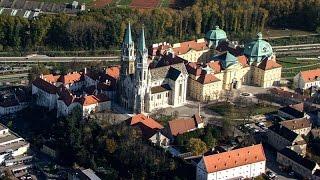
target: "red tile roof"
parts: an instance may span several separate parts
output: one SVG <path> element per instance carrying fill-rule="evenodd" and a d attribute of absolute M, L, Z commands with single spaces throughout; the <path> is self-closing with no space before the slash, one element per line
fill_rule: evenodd
<path fill-rule="evenodd" d="M 203 158 L 205 169 L 208 173 L 211 173 L 220 171 L 237 167 L 245 165 L 259 162 L 266 161 L 266 158 L 264 153 L 263 146 L 260 144 L 256 145 L 246 147 L 217 154 L 205 156 Z"/>
<path fill-rule="evenodd" d="M 222 66 L 221 62 L 219 61 L 212 61 L 206 64 L 210 67 L 210 68 L 214 70 L 214 73 L 218 73 L 221 72 Z"/>
<path fill-rule="evenodd" d="M 269 60 L 267 58 L 263 60 L 258 66 L 258 68 L 265 70 L 269 70 L 271 69 L 283 67 L 274 60 L 273 59 Z"/>
<path fill-rule="evenodd" d="M 194 40 L 193 41 L 189 41 L 180 43 L 180 46 L 178 47 L 173 48 L 173 50 L 177 55 L 181 54 L 185 54 L 186 53 L 191 49 L 195 50 L 196 51 L 201 51 L 209 48 L 207 47 L 209 46 L 207 46 L 205 41 L 198 42 Z"/>
<path fill-rule="evenodd" d="M 313 69 L 315 70 L 301 71 L 300 74 L 301 76 L 305 82 L 310 82 L 315 81 L 319 76 L 320 78 L 320 69 Z"/>
<path fill-rule="evenodd" d="M 95 95 L 83 96 L 79 98 L 78 97 L 75 101 L 79 102 L 82 106 L 88 106 L 93 104 L 102 103 L 100 102 L 105 102 L 109 101 L 108 97 L 107 96 L 103 94 L 98 94 L 100 95 Z"/>
<path fill-rule="evenodd" d="M 169 121 L 169 127 L 172 135 L 175 136 L 180 135 L 178 134 L 183 134 L 185 133 L 193 130 L 196 129 L 198 124 L 203 123 L 203 121 L 201 117 L 197 114 L 196 114 L 191 117 L 193 118 L 181 118 Z"/>
<path fill-rule="evenodd" d="M 163 126 L 153 119 L 142 114 L 138 114 L 134 116 L 129 119 L 130 125 L 135 125 L 139 123 L 141 123 L 148 127 L 152 129 L 163 129 Z"/>
<path fill-rule="evenodd" d="M 63 83 L 64 84 L 69 84 L 77 82 L 81 80 L 82 74 L 83 73 L 74 72 L 72 73 L 70 73 L 66 75 L 62 76 L 59 77 L 58 81 Z"/>
<path fill-rule="evenodd" d="M 109 75 L 109 76 L 115 78 L 113 79 L 118 79 L 120 74 L 120 66 L 112 66 L 114 67 L 110 67 L 106 69 L 106 74 Z"/>
<path fill-rule="evenodd" d="M 306 118 L 300 118 L 298 119 L 288 120 L 280 122 L 280 124 L 281 124 L 287 128 L 291 130 L 294 130 L 306 128 L 311 128 L 312 125 L 310 121 Z"/>
<path fill-rule="evenodd" d="M 213 74 L 203 74 L 196 80 L 200 83 L 203 84 L 207 84 L 220 81 L 220 79 L 219 79 Z"/>
<path fill-rule="evenodd" d="M 240 64 L 244 67 L 245 67 L 249 66 L 247 57 L 243 55 L 242 56 L 238 56 L 237 58 Z"/>
<path fill-rule="evenodd" d="M 41 79 L 44 79 L 49 82 L 53 83 L 57 82 L 60 76 L 61 75 L 57 75 L 49 74 L 47 75 L 43 75 L 43 78 Z"/>

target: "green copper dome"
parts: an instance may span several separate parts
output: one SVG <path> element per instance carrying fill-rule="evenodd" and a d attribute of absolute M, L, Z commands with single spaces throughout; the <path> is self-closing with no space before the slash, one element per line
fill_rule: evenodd
<path fill-rule="evenodd" d="M 247 57 L 252 58 L 259 58 L 256 60 L 260 61 L 262 57 L 270 57 L 273 53 L 272 47 L 268 42 L 264 41 L 262 37 L 262 33 L 258 33 L 257 35 L 258 39 L 245 45 L 245 48 L 244 53 Z"/>
<path fill-rule="evenodd" d="M 223 40 L 227 39 L 227 36 L 225 31 L 219 28 L 219 26 L 216 26 L 214 30 L 211 30 L 206 33 L 205 38 L 208 40 Z"/>

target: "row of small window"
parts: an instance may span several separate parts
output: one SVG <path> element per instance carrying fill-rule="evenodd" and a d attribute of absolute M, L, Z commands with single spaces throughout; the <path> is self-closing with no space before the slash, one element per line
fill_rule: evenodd
<path fill-rule="evenodd" d="M 153 97 L 155 96 L 156 99 L 161 99 L 162 98 L 162 94 L 156 94 L 158 95 L 152 95 L 151 97 L 151 101 L 153 101 Z M 168 97 L 169 96 L 169 92 L 166 92 L 165 95 L 165 97 Z"/>

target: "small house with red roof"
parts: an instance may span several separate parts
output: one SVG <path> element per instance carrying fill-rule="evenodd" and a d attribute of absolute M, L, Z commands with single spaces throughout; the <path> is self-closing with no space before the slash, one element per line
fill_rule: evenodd
<path fill-rule="evenodd" d="M 320 85 L 320 69 L 312 69 L 314 70 L 300 71 L 294 78 L 294 82 L 295 88 L 304 90 L 308 89 L 312 87 L 319 87 Z"/>
<path fill-rule="evenodd" d="M 141 130 L 143 137 L 151 142 L 152 144 L 163 147 L 167 147 L 169 145 L 170 141 L 168 137 L 163 134 L 163 131 L 164 127 L 159 123 L 153 119 L 143 114 L 138 114 L 128 119 L 127 121 L 130 126 L 134 126 L 139 128 Z"/>
<path fill-rule="evenodd" d="M 179 118 L 172 120 L 168 122 L 169 126 L 169 134 L 173 137 L 175 137 L 182 134 L 196 130 L 200 128 L 204 128 L 204 122 L 202 118 L 199 114 L 196 114 L 189 118 Z"/>

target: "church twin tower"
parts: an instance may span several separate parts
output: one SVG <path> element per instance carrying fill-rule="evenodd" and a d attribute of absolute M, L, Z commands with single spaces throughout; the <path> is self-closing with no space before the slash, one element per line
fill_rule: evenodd
<path fill-rule="evenodd" d="M 145 108 L 145 98 L 149 91 L 148 82 L 148 52 L 145 41 L 144 28 L 142 28 L 140 36 L 138 42 L 137 50 L 135 50 L 133 39 L 132 41 L 131 27 L 129 22 L 126 32 L 123 43 L 121 49 L 121 60 L 120 79 L 119 84 L 120 82 L 120 95 L 119 93 L 120 102 L 125 108 L 134 112 L 139 113 L 144 112 Z"/>

